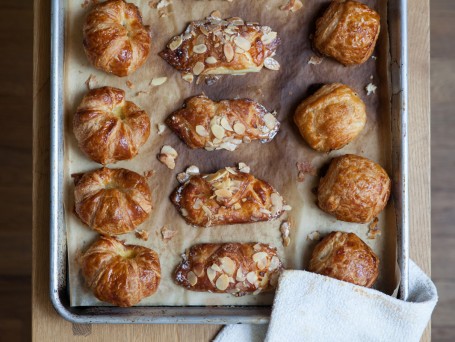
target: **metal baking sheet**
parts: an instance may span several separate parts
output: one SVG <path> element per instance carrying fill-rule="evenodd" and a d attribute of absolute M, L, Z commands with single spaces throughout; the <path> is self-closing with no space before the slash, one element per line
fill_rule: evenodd
<path fill-rule="evenodd" d="M 270 307 L 250 306 L 222 307 L 136 307 L 127 309 L 101 306 L 70 307 L 69 302 L 67 277 L 68 276 L 66 234 L 63 203 L 65 194 L 63 177 L 65 164 L 64 145 L 64 110 L 63 106 L 64 60 L 65 15 L 64 2 L 53 1 L 52 10 L 52 61 L 51 94 L 52 98 L 51 129 L 51 195 L 51 299 L 58 312 L 65 318 L 74 322 L 87 323 L 212 323 L 220 324 L 235 323 L 266 323 L 270 312 Z M 390 69 L 392 80 L 391 98 L 392 104 L 391 120 L 392 130 L 392 172 L 394 183 L 393 195 L 397 230 L 398 262 L 402 275 L 400 297 L 406 299 L 407 287 L 407 247 L 408 229 L 407 206 L 407 150 L 406 131 L 407 115 L 405 103 L 407 89 L 406 84 L 406 5 L 404 1 L 389 1 L 389 29 L 391 60 Z"/>

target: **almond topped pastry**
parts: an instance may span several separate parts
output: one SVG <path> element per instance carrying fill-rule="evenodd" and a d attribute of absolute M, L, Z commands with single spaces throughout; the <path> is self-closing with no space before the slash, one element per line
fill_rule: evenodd
<path fill-rule="evenodd" d="M 194 75 L 244 74 L 251 72 L 259 72 L 264 67 L 274 70 L 279 70 L 279 63 L 272 58 L 280 41 L 276 33 L 267 26 L 261 26 L 255 23 L 245 23 L 243 19 L 237 17 L 226 19 L 221 19 L 218 13 L 212 13 L 212 15 L 203 20 L 191 22 L 185 32 L 171 39 L 166 49 L 161 52 L 160 56 L 172 66 L 182 73 L 185 79 L 191 81 Z"/>
<path fill-rule="evenodd" d="M 150 51 L 151 39 L 147 28 L 143 25 L 140 11 L 135 5 L 122 0 L 109 0 L 95 5 L 87 15 L 83 28 L 83 44 L 85 52 L 92 65 L 99 69 L 117 76 L 127 76 L 144 64 Z"/>
<path fill-rule="evenodd" d="M 91 171 L 78 176 L 75 180 L 75 211 L 78 217 L 93 230 L 105 235 L 117 235 L 127 233 L 146 220 L 152 209 L 151 191 L 147 183 L 147 179 L 135 172 L 125 169 L 116 169 L 102 168 L 97 170 Z"/>
<path fill-rule="evenodd" d="M 87 285 L 99 300 L 110 303 L 117 306 L 124 307 L 132 306 L 138 303 L 144 298 L 152 295 L 157 291 L 161 277 L 161 270 L 159 257 L 156 252 L 146 247 L 135 245 L 126 245 L 114 237 L 100 236 L 82 255 L 80 260 L 82 273 Z"/>
<path fill-rule="evenodd" d="M 277 255 L 276 249 L 267 244 L 259 243 L 207 243 L 193 246 L 183 254 L 183 260 L 176 269 L 174 278 L 177 284 L 193 291 L 200 291 L 218 293 L 229 293 L 235 296 L 242 296 L 246 294 L 258 294 L 262 292 L 269 292 L 275 289 L 278 278 L 283 268 L 282 264 Z"/>
<path fill-rule="evenodd" d="M 278 218 L 286 210 L 291 210 L 290 206 L 285 204 L 282 196 L 270 185 L 264 181 L 260 180 L 249 174 L 230 167 L 226 167 L 213 174 L 200 175 L 200 174 L 193 175 L 172 193 L 171 200 L 187 223 L 197 226 L 205 227 L 221 225 L 247 223 L 261 221 L 267 221 Z"/>
<path fill-rule="evenodd" d="M 312 254 L 308 270 L 312 272 L 324 275 L 361 286 L 370 287 L 375 283 L 379 273 L 379 259 L 375 253 L 354 233 L 347 233 L 339 232 L 332 232 L 317 244 Z"/>
<path fill-rule="evenodd" d="M 319 208 L 328 213 L 343 221 L 361 223 L 367 223 L 374 219 L 385 207 L 388 201 L 391 190 L 391 181 L 385 170 L 378 164 L 366 158 L 360 156 L 348 154 L 333 159 L 325 176 L 321 178 L 319 184 L 317 192 Z"/>
<path fill-rule="evenodd" d="M 148 114 L 131 101 L 126 101 L 124 91 L 120 89 L 111 87 L 104 87 L 90 90 L 84 97 L 78 107 L 73 119 L 73 130 L 81 150 L 89 157 L 93 160 L 104 165 L 122 160 L 131 159 L 137 155 L 141 146 L 146 142 L 150 134 L 150 120 Z"/>
<path fill-rule="evenodd" d="M 324 55 L 331 57 L 346 65 L 362 64 L 372 55 L 380 30 L 380 18 L 379 14 L 365 5 L 359 2 L 350 0 L 334 0 L 330 5 L 321 18 L 317 19 L 314 40 L 315 48 Z"/>
<path fill-rule="evenodd" d="M 233 151 L 243 142 L 248 143 L 254 140 L 259 140 L 264 143 L 272 140 L 278 131 L 280 124 L 276 118 L 274 113 L 269 112 L 266 108 L 254 101 L 249 99 L 241 99 L 225 100 L 217 102 L 210 99 L 203 95 L 199 95 L 185 100 L 183 107 L 170 115 L 166 120 L 166 124 L 191 148 L 204 148 L 209 151 L 224 149 Z"/>

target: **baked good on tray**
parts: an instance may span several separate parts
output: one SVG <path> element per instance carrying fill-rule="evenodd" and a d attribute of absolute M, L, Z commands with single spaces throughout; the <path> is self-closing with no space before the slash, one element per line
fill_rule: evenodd
<path fill-rule="evenodd" d="M 117 235 L 126 233 L 132 231 L 137 226 L 146 220 L 152 209 L 152 201 L 150 188 L 147 183 L 147 179 L 135 172 L 125 169 L 116 169 L 102 168 L 76 176 L 74 193 L 75 199 L 75 212 L 80 219 L 93 230 L 105 235 Z"/>
<path fill-rule="evenodd" d="M 350 0 L 334 0 L 322 16 L 316 21 L 316 31 L 314 37 L 314 45 L 317 50 L 323 54 L 333 58 L 347 66 L 364 63 L 372 55 L 380 30 L 380 18 L 379 14 L 365 5 L 359 2 Z"/>
<path fill-rule="evenodd" d="M 99 69 L 117 76 L 126 76 L 132 73 L 145 63 L 150 51 L 151 39 L 147 28 L 143 25 L 141 13 L 135 5 L 122 0 L 109 0 L 95 5 L 88 14 L 83 25 L 83 46 L 88 59 L 92 65 Z"/>
<path fill-rule="evenodd" d="M 190 290 L 218 293 L 229 293 L 235 296 L 241 296 L 247 294 L 255 294 L 272 291 L 276 286 L 278 278 L 283 268 L 282 264 L 277 255 L 276 249 L 267 244 L 259 243 L 208 243 L 193 246 L 182 255 L 183 259 L 175 271 L 174 278 L 176 283 Z"/>
<path fill-rule="evenodd" d="M 273 113 L 269 112 L 265 107 L 254 101 L 249 99 L 239 99 L 225 100 L 217 102 L 210 99 L 204 95 L 200 95 L 186 99 L 182 108 L 171 114 L 166 120 L 166 124 L 191 148 L 204 148 L 209 151 L 224 149 L 233 151 L 243 142 L 248 143 L 254 140 L 259 140 L 262 142 L 268 142 L 272 140 L 278 132 L 280 124 Z"/>
<path fill-rule="evenodd" d="M 245 23 L 243 19 L 237 17 L 224 19 L 214 13 L 205 19 L 191 22 L 183 33 L 172 38 L 165 49 L 159 54 L 164 60 L 183 74 L 186 80 L 192 80 L 192 76 L 205 75 L 240 74 L 259 71 L 264 67 L 274 70 L 279 69 L 279 63 L 272 58 L 275 54 L 276 49 L 279 44 L 279 39 L 276 32 L 272 31 L 270 27 L 252 23 Z"/>
<path fill-rule="evenodd" d="M 130 159 L 137 155 L 141 146 L 146 142 L 150 134 L 150 119 L 146 112 L 132 102 L 125 100 L 125 92 L 121 89 L 110 87 L 104 87 L 90 90 L 84 97 L 78 107 L 73 119 L 73 130 L 81 150 L 91 159 L 99 163 L 104 165 L 122 160 Z"/>
<path fill-rule="evenodd" d="M 294 115 L 294 120 L 302 136 L 311 148 L 321 152 L 328 152 L 339 149 L 343 147 L 355 139 L 365 126 L 366 120 L 366 112 L 365 105 L 354 90 L 345 85 L 337 83 L 324 85 L 316 93 L 304 100 L 298 107 Z"/>
<path fill-rule="evenodd" d="M 157 290 L 160 282 L 161 276 L 160 260 L 156 252 L 146 247 L 135 245 L 127 245 L 113 237 L 101 236 L 81 255 L 80 260 L 82 274 L 88 287 L 99 300 L 110 303 L 117 306 L 124 307 L 132 306 L 138 303 L 144 298 L 153 295 Z"/>
<path fill-rule="evenodd" d="M 348 154 L 333 159 L 325 176 L 321 178 L 317 189 L 318 205 L 322 210 L 334 216 L 339 220 L 350 222 L 365 223 L 369 222 L 375 218 L 385 207 L 389 199 L 391 188 L 391 181 L 385 170 L 378 164 L 366 158 L 356 155 Z"/>
<path fill-rule="evenodd" d="M 308 269 L 308 271 L 317 273 L 365 287 L 372 287 L 378 277 L 379 271 L 379 259 L 369 246 L 364 243 L 356 234 L 339 232 L 332 232 L 316 245 L 313 251 Z"/>
<path fill-rule="evenodd" d="M 193 175 L 183 184 L 178 187 L 171 195 L 171 200 L 187 223 L 197 226 L 206 227 L 220 225 L 247 223 L 262 221 L 267 221 L 278 218 L 284 211 L 291 209 L 285 203 L 281 195 L 269 184 L 237 169 L 227 167 L 212 174 L 200 175 Z"/>

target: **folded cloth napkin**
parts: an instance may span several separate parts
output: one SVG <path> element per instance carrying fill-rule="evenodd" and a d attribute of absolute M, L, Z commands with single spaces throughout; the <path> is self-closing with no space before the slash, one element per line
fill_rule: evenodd
<path fill-rule="evenodd" d="M 312 341 L 419 341 L 438 299 L 436 288 L 431 280 L 414 262 L 410 261 L 409 268 L 409 301 L 402 301 L 373 289 L 369 289 L 316 274 L 304 271 L 292 270 L 284 271 L 280 278 L 269 325 L 251 325 L 247 324 L 227 325 L 217 336 L 213 342 Z"/>

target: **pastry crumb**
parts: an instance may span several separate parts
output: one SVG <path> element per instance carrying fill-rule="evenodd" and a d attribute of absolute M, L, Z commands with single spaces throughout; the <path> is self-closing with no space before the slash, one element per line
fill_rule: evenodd
<path fill-rule="evenodd" d="M 173 147 L 168 145 L 164 145 L 161 149 L 161 151 L 158 155 L 157 157 L 160 162 L 165 165 L 170 169 L 173 170 L 175 167 L 175 161 L 178 156 L 177 152 Z"/>
<path fill-rule="evenodd" d="M 312 56 L 309 60 L 307 64 L 317 65 L 321 64 L 324 58 L 322 57 L 316 56 Z"/>
<path fill-rule="evenodd" d="M 375 92 L 377 88 L 378 87 L 373 84 L 374 83 L 369 83 L 365 88 L 365 89 L 367 92 L 367 96 L 372 95 L 370 94 L 375 94 Z"/>
<path fill-rule="evenodd" d="M 166 125 L 160 123 L 160 124 L 155 125 L 157 126 L 157 131 L 158 135 L 161 135 L 166 129 Z"/>
<path fill-rule="evenodd" d="M 377 57 L 373 55 L 373 56 L 370 57 L 374 60 L 377 60 Z"/>
<path fill-rule="evenodd" d="M 371 223 L 369 225 L 369 230 L 367 235 L 368 239 L 374 240 L 377 236 L 381 236 L 381 231 L 378 227 L 378 221 L 379 221 L 378 217 L 375 217 Z"/>
<path fill-rule="evenodd" d="M 314 231 L 310 233 L 307 236 L 307 240 L 314 241 L 319 241 L 321 238 L 320 232 L 318 231 Z"/>
<path fill-rule="evenodd" d="M 289 221 L 283 221 L 280 226 L 280 230 L 283 243 L 284 248 L 285 247 L 289 246 L 291 240 L 290 239 L 289 234 L 290 236 L 290 231 L 291 225 Z"/>
<path fill-rule="evenodd" d="M 146 241 L 147 241 L 149 237 L 149 233 L 146 231 L 142 229 L 135 231 L 135 236 L 139 239 Z"/>
<path fill-rule="evenodd" d="M 130 89 L 134 88 L 134 84 L 130 81 L 128 79 L 125 83 L 128 88 Z"/>
<path fill-rule="evenodd" d="M 177 231 L 169 228 L 166 225 L 161 228 L 161 234 L 162 238 L 164 241 L 168 241 L 172 239 L 177 233 Z"/>
<path fill-rule="evenodd" d="M 150 94 L 148 92 L 144 91 L 141 90 L 141 91 L 136 92 L 135 97 L 136 95 L 136 97 L 141 95 L 144 94 Z"/>
<path fill-rule="evenodd" d="M 298 173 L 297 178 L 298 182 L 304 182 L 306 174 L 308 174 L 312 176 L 316 176 L 316 169 L 312 166 L 310 162 L 306 161 L 302 161 L 304 162 L 297 162 L 296 165 Z"/>
<path fill-rule="evenodd" d="M 298 0 L 289 0 L 286 4 L 281 6 L 280 9 L 284 11 L 296 12 L 296 11 L 300 10 L 303 6 L 303 5 L 302 1 Z"/>
<path fill-rule="evenodd" d="M 91 73 L 85 82 L 85 84 L 88 90 L 89 90 L 93 89 L 96 85 L 97 81 L 96 80 L 96 76 L 92 74 Z"/>
<path fill-rule="evenodd" d="M 144 172 L 144 177 L 149 178 L 150 178 L 155 174 L 155 170 L 152 169 Z"/>
<path fill-rule="evenodd" d="M 153 78 L 150 83 L 151 86 L 159 86 L 163 84 L 167 81 L 167 77 L 164 76 L 162 77 Z"/>

